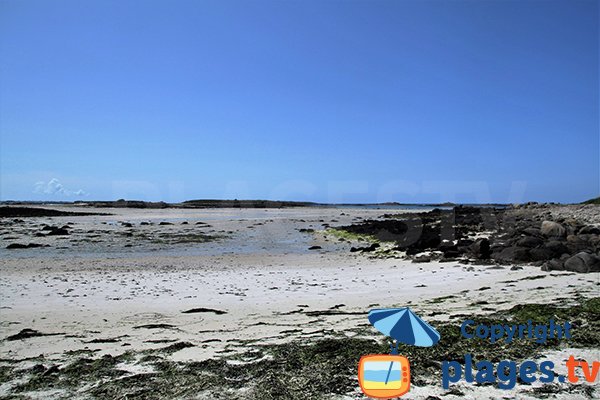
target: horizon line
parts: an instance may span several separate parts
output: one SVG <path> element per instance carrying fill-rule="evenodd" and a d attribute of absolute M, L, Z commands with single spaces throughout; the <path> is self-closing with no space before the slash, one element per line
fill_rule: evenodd
<path fill-rule="evenodd" d="M 577 205 L 595 203 L 597 204 L 600 197 L 597 198 L 591 199 L 576 203 L 526 201 L 514 203 L 510 202 L 464 202 L 466 203 L 448 201 L 431 203 L 429 202 L 400 202 L 396 201 L 378 202 L 351 202 L 333 203 L 299 200 L 245 199 L 193 199 L 176 202 L 168 202 L 160 200 L 156 201 L 129 199 L 105 200 L 6 200 L 0 200 L 0 204 L 4 205 L 15 204 L 60 204 L 83 205 L 87 204 L 94 205 L 105 205 L 109 207 L 116 203 L 130 203 L 142 205 L 162 205 L 166 207 L 187 206 L 194 209 L 193 203 L 205 203 L 212 205 L 219 202 L 228 203 L 266 203 L 293 206 L 302 206 L 306 207 L 323 206 L 377 206 L 384 205 L 407 206 L 444 206 L 467 205 L 492 205 L 505 206 L 509 205 L 538 204 Z M 201 204 L 197 204 L 197 207 L 201 208 Z"/>

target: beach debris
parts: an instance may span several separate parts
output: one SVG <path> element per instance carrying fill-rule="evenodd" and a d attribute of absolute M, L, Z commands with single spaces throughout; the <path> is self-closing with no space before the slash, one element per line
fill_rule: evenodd
<path fill-rule="evenodd" d="M 349 315 L 364 315 L 364 312 L 342 311 L 341 311 L 337 309 L 329 309 L 327 310 L 304 311 L 299 311 L 301 312 L 308 316 L 314 317 L 323 316 Z"/>
<path fill-rule="evenodd" d="M 151 339 L 143 341 L 146 343 L 155 343 L 153 344 L 169 343 L 175 342 L 178 340 L 174 339 Z"/>
<path fill-rule="evenodd" d="M 374 251 L 381 246 L 377 243 L 373 243 L 368 246 L 364 247 L 351 247 L 350 252 L 370 252 Z"/>
<path fill-rule="evenodd" d="M 155 324 L 146 324 L 132 327 L 134 328 L 132 329 L 177 329 L 176 326 L 170 324 L 162 323 L 157 323 Z"/>
<path fill-rule="evenodd" d="M 21 249 L 34 248 L 45 247 L 49 247 L 49 245 L 47 245 L 35 243 L 22 244 L 18 243 L 12 243 L 7 246 L 6 245 L 6 249 Z"/>
<path fill-rule="evenodd" d="M 225 311 L 216 309 L 206 308 L 200 307 L 202 308 L 194 308 L 187 310 L 181 312 L 185 314 L 198 313 L 213 313 L 217 315 L 222 315 L 228 313 Z"/>
<path fill-rule="evenodd" d="M 58 365 L 52 365 L 41 374 L 45 377 L 53 374 L 56 374 L 60 372 L 60 369 Z"/>
<path fill-rule="evenodd" d="M 121 341 L 120 338 L 123 337 L 128 337 L 128 335 L 124 335 L 122 336 L 111 338 L 98 338 L 87 341 L 84 341 L 84 343 L 92 344 L 111 343 L 116 343 Z"/>
<path fill-rule="evenodd" d="M 158 349 L 155 351 L 162 353 L 171 354 L 186 348 L 193 347 L 195 347 L 195 345 L 189 342 L 186 342 L 180 341 L 166 347 Z"/>
<path fill-rule="evenodd" d="M 33 329 L 26 328 L 15 334 L 7 337 L 3 340 L 9 341 L 13 341 L 27 339 L 35 337 L 48 336 L 64 335 L 64 333 L 43 333 Z"/>
<path fill-rule="evenodd" d="M 67 228 L 69 228 L 69 227 L 65 225 L 65 226 L 58 228 L 60 227 L 50 227 L 50 229 L 48 233 L 46 234 L 49 236 L 65 236 L 70 234 Z"/>

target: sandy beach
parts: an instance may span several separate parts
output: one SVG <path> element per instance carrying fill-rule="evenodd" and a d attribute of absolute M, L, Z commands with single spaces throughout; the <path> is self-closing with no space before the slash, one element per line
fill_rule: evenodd
<path fill-rule="evenodd" d="M 382 257 L 375 254 L 348 251 L 353 246 L 363 245 L 363 240 L 344 239 L 328 233 L 327 227 L 373 218 L 398 210 L 370 209 L 296 208 L 256 210 L 239 209 L 173 210 L 85 209 L 112 215 L 27 218 L 3 223 L 4 243 L 32 241 L 49 247 L 2 251 L 0 282 L 1 326 L 0 363 L 3 373 L 0 395 L 4 398 L 81 398 L 98 397 L 92 390 L 108 380 L 149 377 L 157 372 L 156 357 L 180 365 L 223 359 L 250 363 L 258 360 L 242 358 L 254 349 L 293 343 L 307 344 L 327 338 L 364 339 L 384 343 L 382 335 L 369 325 L 366 315 L 371 308 L 408 306 L 428 321 L 461 324 L 461 316 L 475 314 L 482 317 L 523 304 L 569 304 L 599 295 L 598 273 L 580 274 L 568 271 L 542 271 L 539 266 L 483 265 L 436 261 L 415 263 L 401 257 Z M 90 360 L 122 357 L 115 367 L 119 374 L 93 377 L 84 385 L 27 385 L 41 368 L 44 377 L 53 366 L 62 369 L 84 357 Z M 493 398 L 503 391 L 489 387 L 460 384 L 461 394 L 446 391 L 423 378 L 414 382 L 409 398 Z M 68 226 L 69 235 L 35 237 L 34 233 L 46 226 Z M 225 391 L 232 398 L 254 398 L 249 384 Z M 192 395 L 183 391 L 179 398 L 213 398 L 224 393 L 210 390 Z M 596 383 L 591 392 L 554 394 L 560 398 L 587 398 L 598 393 Z M 357 387 L 345 393 L 322 394 L 327 398 L 362 398 Z M 517 398 L 538 398 L 519 385 L 513 395 Z M 579 350 L 598 359 L 598 347 Z M 546 355 L 560 360 L 564 352 L 553 351 Z M 17 340 L 6 339 L 21 332 L 26 334 Z M 53 208 L 73 211 L 73 205 Z"/>

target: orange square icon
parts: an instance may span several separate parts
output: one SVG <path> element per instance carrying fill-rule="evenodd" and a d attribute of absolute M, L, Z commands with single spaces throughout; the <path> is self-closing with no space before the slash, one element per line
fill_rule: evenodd
<path fill-rule="evenodd" d="M 361 357 L 359 362 L 358 373 L 358 378 L 361 389 L 365 395 L 379 399 L 387 399 L 401 396 L 409 391 L 410 385 L 410 367 L 408 359 L 399 355 L 368 355 Z"/>

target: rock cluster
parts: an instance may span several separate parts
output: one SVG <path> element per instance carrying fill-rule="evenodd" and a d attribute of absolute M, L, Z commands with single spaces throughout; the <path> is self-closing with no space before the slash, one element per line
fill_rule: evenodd
<path fill-rule="evenodd" d="M 355 224 L 336 228 L 356 234 L 370 235 L 380 241 L 395 242 L 395 250 L 405 251 L 407 255 L 415 260 L 422 260 L 423 252 L 436 252 L 442 260 L 467 260 L 479 262 L 494 262 L 502 264 L 520 264 L 527 263 L 541 266 L 545 270 L 565 270 L 579 272 L 600 272 L 600 230 L 598 226 L 586 224 L 574 219 L 547 220 L 549 213 L 533 208 L 502 208 L 457 206 L 450 210 L 436 209 L 427 213 L 388 214 L 379 220 L 368 220 Z"/>
<path fill-rule="evenodd" d="M 504 240 L 502 252 L 512 252 L 515 256 L 512 261 L 535 263 L 542 265 L 542 269 L 547 271 L 554 270 L 565 270 L 577 272 L 600 272 L 600 228 L 595 226 L 582 224 L 575 220 L 568 220 L 559 222 L 546 220 L 540 221 L 521 221 L 521 225 L 529 225 L 525 228 L 521 227 L 510 230 L 498 239 Z M 534 226 L 539 223 L 539 229 Z M 504 261 L 511 261 L 509 257 Z"/>
<path fill-rule="evenodd" d="M 71 229 L 70 226 L 66 225 L 59 227 L 55 226 L 45 225 L 42 229 L 43 232 L 35 236 L 65 236 L 70 234 L 69 229 Z"/>

